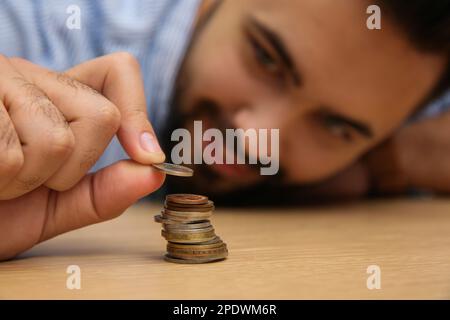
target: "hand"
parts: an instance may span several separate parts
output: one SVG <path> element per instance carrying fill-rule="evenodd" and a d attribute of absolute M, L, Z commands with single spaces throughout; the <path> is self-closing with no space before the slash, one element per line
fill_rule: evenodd
<path fill-rule="evenodd" d="M 302 192 L 307 199 L 313 202 L 334 201 L 343 201 L 359 199 L 367 195 L 370 188 L 368 171 L 366 166 L 361 161 L 357 161 L 333 176 L 316 184 L 307 187 L 307 190 Z"/>
<path fill-rule="evenodd" d="M 436 117 L 428 118 L 406 126 L 397 131 L 393 136 L 370 155 L 367 162 L 379 190 L 386 193 L 399 193 L 411 188 L 446 194 L 450 193 L 450 113 L 446 112 Z"/>
<path fill-rule="evenodd" d="M 164 182 L 164 175 L 153 170 L 148 164 L 164 161 L 164 155 L 160 149 L 151 126 L 147 119 L 145 96 L 138 63 L 130 55 L 121 53 L 98 58 L 80 65 L 63 74 L 57 74 L 21 59 L 10 59 L 0 56 L 0 200 L 0 242 L 0 260 L 10 258 L 40 242 L 70 230 L 116 217 L 139 198 L 156 190 Z M 97 160 L 116 133 L 121 143 L 133 161 L 120 162 L 92 175 L 85 174 Z"/>
<path fill-rule="evenodd" d="M 400 156 L 401 148 L 398 147 L 398 138 L 401 134 L 398 133 L 373 149 L 363 158 L 363 162 L 366 167 L 370 181 L 370 190 L 375 193 L 381 195 L 398 195 L 406 193 L 410 185 L 409 178 L 405 171 L 402 163 L 400 160 Z"/>

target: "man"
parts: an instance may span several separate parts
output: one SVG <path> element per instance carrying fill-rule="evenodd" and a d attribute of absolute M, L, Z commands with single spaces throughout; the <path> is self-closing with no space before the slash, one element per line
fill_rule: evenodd
<path fill-rule="evenodd" d="M 369 30 L 366 24 L 368 3 L 359 0 L 339 1 L 294 0 L 204 1 L 137 1 L 131 1 L 65 2 L 3 2 L 0 11 L 1 52 L 5 55 L 0 58 L 1 135 L 0 178 L 0 259 L 10 258 L 40 242 L 67 231 L 116 217 L 138 199 L 158 189 L 165 179 L 163 175 L 151 169 L 150 164 L 163 161 L 164 157 L 146 113 L 148 105 L 150 120 L 165 144 L 173 128 L 192 127 L 193 120 L 202 120 L 207 128 L 276 128 L 280 130 L 280 175 L 263 178 L 252 166 L 216 165 L 196 167 L 196 177 L 183 189 L 236 199 L 239 193 L 247 200 L 252 194 L 284 202 L 317 195 L 342 197 L 366 194 L 374 186 L 377 192 L 406 192 L 410 187 L 448 193 L 450 185 L 449 115 L 445 113 L 445 97 L 427 108 L 423 106 L 448 90 L 450 1 L 378 1 L 383 17 L 381 30 Z M 66 10 L 71 14 L 80 14 L 80 28 L 68 26 Z M 127 155 L 132 159 L 113 164 Z M 423 118 L 437 110 L 437 117 Z M 97 161 L 93 174 L 87 174 Z M 116 133 L 118 138 L 107 147 Z"/>

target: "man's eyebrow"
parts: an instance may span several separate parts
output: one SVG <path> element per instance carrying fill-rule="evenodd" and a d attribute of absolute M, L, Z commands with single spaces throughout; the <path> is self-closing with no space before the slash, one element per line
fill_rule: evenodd
<path fill-rule="evenodd" d="M 273 47 L 281 59 L 296 86 L 300 86 L 302 82 L 300 75 L 290 54 L 282 38 L 274 31 L 269 28 L 259 21 L 254 17 L 249 17 L 250 21 L 253 25 L 266 39 Z"/>
<path fill-rule="evenodd" d="M 367 124 L 361 121 L 354 119 L 350 118 L 350 117 L 338 114 L 336 112 L 332 111 L 330 111 L 334 109 L 324 107 L 326 108 L 322 108 L 321 113 L 328 115 L 328 117 L 330 117 L 334 120 L 349 126 L 360 133 L 363 136 L 369 139 L 373 137 L 374 135 L 372 128 Z"/>

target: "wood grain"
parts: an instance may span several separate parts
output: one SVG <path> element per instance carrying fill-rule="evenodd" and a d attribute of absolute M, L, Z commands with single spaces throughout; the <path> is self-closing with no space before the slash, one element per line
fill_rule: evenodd
<path fill-rule="evenodd" d="M 201 265 L 179 265 L 166 262 L 162 259 L 166 242 L 160 235 L 160 225 L 153 222 L 153 216 L 160 208 L 154 205 L 136 205 L 116 220 L 75 231 L 44 243 L 24 254 L 16 260 L 0 263 L 0 298 L 5 299 L 93 299 L 287 299 L 348 298 L 353 299 L 406 298 L 450 298 L 450 200 L 437 199 L 433 200 L 402 200 L 378 202 L 368 202 L 324 208 L 302 208 L 287 210 L 217 210 L 212 220 L 217 232 L 228 245 L 231 257 L 223 262 Z M 82 290 L 67 290 L 66 285 L 66 268 L 70 265 L 79 265 L 82 273 Z M 367 275 L 366 270 L 369 265 L 378 265 L 381 269 L 381 290 L 368 290 L 366 285 Z"/>

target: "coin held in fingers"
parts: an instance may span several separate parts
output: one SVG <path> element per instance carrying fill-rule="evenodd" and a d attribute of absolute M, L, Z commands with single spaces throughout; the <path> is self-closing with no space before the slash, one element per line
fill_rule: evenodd
<path fill-rule="evenodd" d="M 193 176 L 194 172 L 193 170 L 187 167 L 179 165 L 167 163 L 163 163 L 159 164 L 152 164 L 153 167 L 169 175 L 183 177 L 189 177 Z"/>

